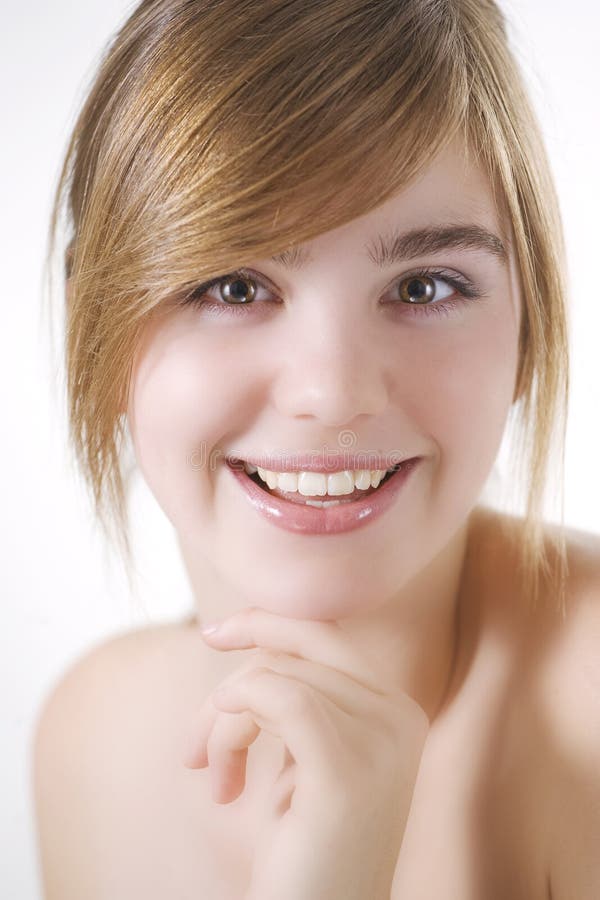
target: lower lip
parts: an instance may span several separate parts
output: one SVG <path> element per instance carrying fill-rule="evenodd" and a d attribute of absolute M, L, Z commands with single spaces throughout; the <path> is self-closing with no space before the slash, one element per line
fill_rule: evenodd
<path fill-rule="evenodd" d="M 402 488 L 422 458 L 416 457 L 404 462 L 401 467 L 386 483 L 363 499 L 343 503 L 338 506 L 318 508 L 287 501 L 269 493 L 260 487 L 248 476 L 241 462 L 234 466 L 227 462 L 227 466 L 242 488 L 253 507 L 268 520 L 282 529 L 296 533 L 309 534 L 336 534 L 361 528 L 380 517 L 394 502 Z"/>

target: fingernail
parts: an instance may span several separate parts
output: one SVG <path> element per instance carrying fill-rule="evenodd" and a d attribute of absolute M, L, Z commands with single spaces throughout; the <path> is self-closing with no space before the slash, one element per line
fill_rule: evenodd
<path fill-rule="evenodd" d="M 221 622 L 205 622 L 201 627 L 201 631 L 203 635 L 209 635 L 213 634 L 217 631 L 220 626 Z"/>

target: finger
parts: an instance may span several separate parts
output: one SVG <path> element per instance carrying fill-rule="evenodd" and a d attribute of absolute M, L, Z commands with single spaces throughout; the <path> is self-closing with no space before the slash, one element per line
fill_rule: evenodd
<path fill-rule="evenodd" d="M 208 740 L 216 720 L 219 714 L 212 701 L 212 694 L 203 703 L 193 724 L 193 728 L 190 732 L 182 757 L 183 765 L 190 769 L 205 768 L 209 763 L 207 749 Z"/>
<path fill-rule="evenodd" d="M 257 608 L 252 608 L 235 614 L 227 619 L 212 634 L 203 636 L 209 644 L 217 649 L 239 649 L 257 647 L 280 651 L 337 669 L 377 693 L 381 693 L 376 673 L 368 662 L 351 644 L 347 634 L 335 620 L 320 621 L 282 616 Z"/>
<path fill-rule="evenodd" d="M 208 766 L 207 743 L 218 713 L 212 701 L 212 694 L 210 694 L 201 705 L 189 734 L 186 746 L 182 754 L 182 762 L 185 767 L 191 769 L 203 768 Z M 246 671 L 251 671 L 256 664 L 255 660 L 261 651 L 255 650 L 245 659 L 241 666 L 229 675 L 221 684 L 225 684 L 237 678 Z"/>
<path fill-rule="evenodd" d="M 248 748 L 256 739 L 260 733 L 260 729 L 248 712 L 234 713 L 221 712 L 217 717 L 207 743 L 207 753 L 210 766 L 212 794 L 213 800 L 218 803 L 227 803 L 237 798 L 244 790 Z"/>
<path fill-rule="evenodd" d="M 376 694 L 345 674 L 329 667 L 290 655 L 262 650 L 256 650 L 243 668 L 232 673 L 221 683 L 219 690 L 237 683 L 258 670 L 270 670 L 304 683 L 328 699 L 330 703 L 352 718 L 367 739 L 374 736 L 375 730 L 395 740 L 401 733 L 411 699 L 403 694 L 397 702 L 384 695 Z M 215 722 L 215 701 L 218 694 L 214 691 L 200 711 L 189 746 L 186 763 L 189 768 L 200 768 L 208 766 L 207 743 Z"/>
<path fill-rule="evenodd" d="M 343 673 L 329 667 L 290 655 L 263 650 L 255 650 L 242 668 L 231 673 L 220 685 L 220 689 L 236 683 L 258 669 L 268 669 L 306 684 L 324 696 L 335 706 L 350 717 L 366 740 L 374 739 L 376 732 L 388 739 L 397 740 L 410 726 L 415 713 L 421 711 L 413 699 L 403 692 L 393 696 L 377 694 Z M 189 745 L 185 764 L 190 768 L 201 768 L 208 765 L 207 743 L 215 722 L 216 710 L 213 700 L 216 696 L 214 691 L 200 710 Z"/>
<path fill-rule="evenodd" d="M 343 735 L 346 728 L 339 725 L 339 718 L 346 716 L 324 696 L 318 693 L 305 683 L 267 669 L 257 669 L 246 677 L 228 685 L 213 695 L 213 702 L 221 711 L 234 713 L 249 712 L 257 726 L 282 740 L 298 768 L 298 776 L 310 781 L 312 787 L 326 784 L 329 788 L 338 780 L 340 758 L 343 753 Z"/>
<path fill-rule="evenodd" d="M 306 684 L 325 696 L 330 702 L 349 715 L 363 720 L 376 719 L 390 715 L 393 709 L 387 697 L 381 694 L 375 694 L 368 688 L 342 672 L 325 665 L 287 654 L 280 653 L 274 654 L 269 651 L 260 650 L 251 658 L 252 665 L 243 671 L 234 672 L 222 683 L 219 689 L 238 682 L 257 669 L 268 669 Z"/>

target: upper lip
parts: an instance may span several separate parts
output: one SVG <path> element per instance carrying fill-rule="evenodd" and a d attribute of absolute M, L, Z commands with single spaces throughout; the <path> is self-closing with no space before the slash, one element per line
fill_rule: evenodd
<path fill-rule="evenodd" d="M 303 454 L 298 453 L 291 456 L 273 456 L 259 455 L 243 456 L 239 455 L 226 457 L 227 463 L 246 462 L 263 469 L 276 472 L 298 472 L 303 471 L 324 473 L 348 470 L 386 470 L 415 457 L 404 456 L 396 451 L 391 451 L 383 454 L 370 451 L 347 453 L 327 452 Z"/>

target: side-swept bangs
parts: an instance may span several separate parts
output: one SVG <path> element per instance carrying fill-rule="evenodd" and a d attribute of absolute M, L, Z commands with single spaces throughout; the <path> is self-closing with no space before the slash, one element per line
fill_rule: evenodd
<path fill-rule="evenodd" d="M 457 135 L 489 175 L 501 212 L 513 236 L 523 295 L 524 311 L 515 397 L 522 408 L 522 460 L 528 500 L 523 551 L 524 574 L 536 596 L 538 573 L 546 571 L 540 516 L 552 430 L 567 389 L 567 350 L 560 229 L 553 187 L 536 126 L 506 40 L 504 22 L 494 2 L 475 0 L 146 0 L 137 7 L 107 49 L 74 128 L 58 186 L 51 229 L 51 254 L 64 204 L 67 221 L 68 296 L 65 352 L 71 440 L 93 495 L 96 511 L 109 534 L 113 519 L 121 550 L 130 558 L 121 452 L 129 379 L 138 340 L 147 321 L 167 299 L 250 261 L 288 250 L 377 207 L 419 174 Z"/>

